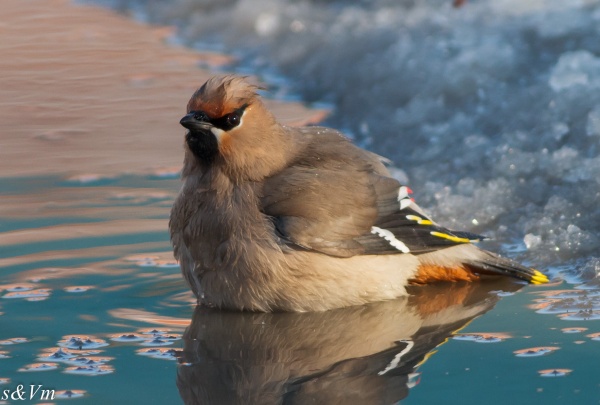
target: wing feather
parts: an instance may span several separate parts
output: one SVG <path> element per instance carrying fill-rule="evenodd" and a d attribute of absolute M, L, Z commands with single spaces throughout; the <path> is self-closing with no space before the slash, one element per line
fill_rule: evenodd
<path fill-rule="evenodd" d="M 360 254 L 374 255 L 404 253 L 420 254 L 482 239 L 481 236 L 467 232 L 452 231 L 440 226 L 427 217 L 410 197 L 411 191 L 390 176 L 379 156 L 356 147 L 337 131 L 316 127 L 302 129 L 302 145 L 296 158 L 286 169 L 270 177 L 262 184 L 261 197 L 262 212 L 271 217 L 280 238 L 287 244 L 298 248 L 312 250 L 338 257 L 349 257 Z"/>

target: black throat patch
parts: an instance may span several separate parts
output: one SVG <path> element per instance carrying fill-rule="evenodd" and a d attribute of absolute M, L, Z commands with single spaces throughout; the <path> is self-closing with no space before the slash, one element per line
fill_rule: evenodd
<path fill-rule="evenodd" d="M 218 142 L 214 134 L 208 130 L 206 131 L 188 131 L 185 138 L 188 146 L 194 155 L 203 163 L 207 165 L 212 163 L 218 154 L 219 151 L 218 146 Z"/>

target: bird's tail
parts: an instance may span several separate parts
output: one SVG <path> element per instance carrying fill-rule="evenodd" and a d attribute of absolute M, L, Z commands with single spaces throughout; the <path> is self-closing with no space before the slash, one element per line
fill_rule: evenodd
<path fill-rule="evenodd" d="M 532 284 L 543 284 L 548 282 L 549 280 L 547 276 L 538 270 L 522 265 L 515 261 L 501 257 L 486 251 L 485 257 L 480 257 L 463 264 L 475 273 L 493 275 L 508 276 L 524 280 Z"/>

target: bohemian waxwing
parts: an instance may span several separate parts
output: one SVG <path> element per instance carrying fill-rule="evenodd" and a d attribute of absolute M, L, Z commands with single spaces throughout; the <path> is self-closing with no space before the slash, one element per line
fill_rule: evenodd
<path fill-rule="evenodd" d="M 279 124 L 257 95 L 258 88 L 244 78 L 231 75 L 211 78 L 194 93 L 187 106 L 187 114 L 179 121 L 186 129 L 184 166 L 182 172 L 183 186 L 173 206 L 169 224 L 175 257 L 179 260 L 183 274 L 200 303 L 223 308 L 256 311 L 317 311 L 394 298 L 406 294 L 405 285 L 444 281 L 477 280 L 483 275 L 511 276 L 536 284 L 548 282 L 548 278 L 540 272 L 476 247 L 471 243 L 483 238 L 468 232 L 451 231 L 433 222 L 410 197 L 410 190 L 391 177 L 380 156 L 357 147 L 336 130 L 322 127 L 292 128 Z"/>

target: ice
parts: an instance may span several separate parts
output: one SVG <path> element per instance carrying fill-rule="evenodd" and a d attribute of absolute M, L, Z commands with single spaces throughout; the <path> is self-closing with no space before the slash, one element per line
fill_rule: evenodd
<path fill-rule="evenodd" d="M 560 57 L 556 65 L 552 70 L 549 83 L 553 90 L 557 92 L 579 86 L 592 87 L 596 87 L 600 86 L 600 58 L 595 57 L 593 54 L 585 50 L 580 50 L 572 52 L 567 52 Z"/>
<path fill-rule="evenodd" d="M 600 105 L 597 105 L 588 113 L 586 127 L 586 135 L 591 136 L 600 137 Z"/>
<path fill-rule="evenodd" d="M 541 268 L 560 268 L 573 274 L 591 274 L 577 269 L 593 259 L 600 246 L 600 86 L 600 2 L 596 0 L 491 0 L 469 1 L 454 9 L 450 0 L 397 1 L 285 0 L 173 0 L 161 2 L 146 0 L 115 0 L 109 3 L 145 16 L 148 21 L 177 25 L 180 42 L 203 49 L 222 49 L 237 56 L 239 62 L 230 69 L 262 76 L 270 86 L 271 94 L 300 96 L 307 102 L 330 103 L 334 109 L 326 124 L 345 131 L 358 143 L 393 160 L 398 172 L 414 191 L 414 197 L 440 224 L 486 234 L 496 239 L 483 245 Z M 523 249 L 508 251 L 503 245 L 519 243 Z"/>
<path fill-rule="evenodd" d="M 524 238 L 524 242 L 528 250 L 529 249 L 534 248 L 539 245 L 542 241 L 541 237 L 540 236 L 529 233 L 530 234 L 526 234 Z"/>
<path fill-rule="evenodd" d="M 279 18 L 274 13 L 262 12 L 256 19 L 255 26 L 255 30 L 259 36 L 267 36 L 272 35 L 272 33 L 278 30 L 279 26 Z"/>

